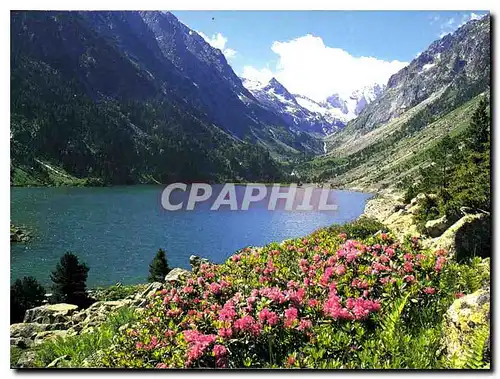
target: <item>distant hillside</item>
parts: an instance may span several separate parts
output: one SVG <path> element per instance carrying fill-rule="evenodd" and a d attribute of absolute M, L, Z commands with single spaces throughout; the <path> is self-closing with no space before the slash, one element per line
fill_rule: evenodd
<path fill-rule="evenodd" d="M 122 184 L 126 183 L 213 180 L 277 180 L 286 176 L 277 160 L 323 152 L 323 143 L 305 133 L 290 129 L 282 119 L 262 106 L 241 83 L 219 50 L 213 48 L 169 13 L 155 12 L 41 12 L 11 12 L 11 183 L 15 185 L 32 184 L 59 184 L 82 183 L 79 179 L 92 178 L 84 183 Z"/>

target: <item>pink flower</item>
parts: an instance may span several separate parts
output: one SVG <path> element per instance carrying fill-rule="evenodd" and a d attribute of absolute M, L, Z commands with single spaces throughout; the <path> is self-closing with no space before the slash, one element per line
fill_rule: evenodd
<path fill-rule="evenodd" d="M 299 288 L 297 291 L 291 290 L 288 292 L 288 297 L 290 301 L 291 302 L 295 305 L 298 306 L 302 303 L 305 297 L 305 292 L 304 288 Z"/>
<path fill-rule="evenodd" d="M 304 330 L 308 330 L 308 329 L 312 328 L 312 322 L 310 320 L 306 319 L 301 319 L 300 322 L 298 329 L 302 331 Z"/>
<path fill-rule="evenodd" d="M 264 287 L 266 288 L 262 288 L 259 292 L 261 296 L 264 296 L 268 298 L 274 302 L 278 304 L 281 304 L 286 301 L 286 297 L 285 296 L 278 287 Z"/>
<path fill-rule="evenodd" d="M 239 262 L 241 260 L 241 256 L 239 255 L 233 255 L 231 259 L 232 259 L 233 262 Z"/>
<path fill-rule="evenodd" d="M 218 331 L 218 335 L 223 338 L 228 339 L 232 337 L 232 329 L 230 328 L 220 328 Z"/>
<path fill-rule="evenodd" d="M 415 277 L 412 275 L 405 275 L 403 279 L 407 282 L 411 283 L 415 281 Z"/>
<path fill-rule="evenodd" d="M 379 261 L 383 263 L 387 263 L 391 260 L 390 259 L 386 254 L 385 256 L 384 254 L 380 256 Z"/>
<path fill-rule="evenodd" d="M 216 295 L 220 294 L 222 289 L 220 284 L 214 282 L 209 284 L 209 288 L 212 293 L 212 294 Z"/>
<path fill-rule="evenodd" d="M 262 322 L 266 322 L 266 320 L 268 324 L 272 326 L 277 324 L 279 320 L 277 315 L 275 312 L 271 312 L 268 308 L 264 308 L 260 313 L 259 311 L 259 318 Z"/>
<path fill-rule="evenodd" d="M 357 288 L 364 289 L 368 288 L 369 285 L 367 281 L 365 280 L 362 281 L 358 278 L 356 278 L 352 281 L 351 286 Z"/>
<path fill-rule="evenodd" d="M 404 254 L 403 258 L 408 261 L 413 259 L 413 254 L 409 253 L 405 253 L 407 254 Z"/>
<path fill-rule="evenodd" d="M 381 233 L 381 235 L 380 235 L 382 240 L 387 240 L 388 236 L 386 233 Z"/>
<path fill-rule="evenodd" d="M 158 363 L 156 366 L 157 369 L 166 369 L 170 367 L 167 364 L 163 363 Z"/>
<path fill-rule="evenodd" d="M 334 319 L 345 319 L 349 320 L 353 318 L 349 311 L 341 306 L 339 297 L 336 295 L 331 293 L 326 301 L 323 306 L 323 311 L 326 315 L 331 317 Z"/>
<path fill-rule="evenodd" d="M 344 240 L 347 238 L 347 234 L 345 233 L 341 233 L 337 236 L 341 239 Z"/>
<path fill-rule="evenodd" d="M 439 256 L 436 261 L 435 267 L 435 271 L 439 272 L 441 271 L 444 264 L 448 260 L 445 257 L 441 256 Z"/>
<path fill-rule="evenodd" d="M 372 265 L 372 267 L 374 271 L 374 273 L 376 273 L 384 271 L 391 271 L 391 269 L 389 266 L 385 266 L 382 264 L 378 262 L 373 262 Z"/>
<path fill-rule="evenodd" d="M 300 259 L 299 264 L 299 268 L 300 268 L 302 272 L 306 273 L 308 270 L 308 261 L 305 259 Z"/>
<path fill-rule="evenodd" d="M 228 352 L 225 346 L 218 344 L 214 346 L 213 351 L 214 354 L 216 359 L 216 366 L 220 368 L 222 368 L 226 367 L 227 363 L 227 356 Z"/>
<path fill-rule="evenodd" d="M 183 288 L 183 292 L 186 294 L 191 294 L 194 290 L 195 289 L 191 286 L 186 286 Z"/>
<path fill-rule="evenodd" d="M 308 305 L 312 308 L 318 307 L 317 306 L 319 303 L 319 301 L 315 299 L 310 299 L 308 303 Z"/>
<path fill-rule="evenodd" d="M 343 275 L 346 271 L 346 269 L 344 265 L 340 265 L 336 267 L 335 270 L 336 275 Z"/>
<path fill-rule="evenodd" d="M 221 310 L 220 310 L 218 319 L 221 321 L 231 321 L 235 318 L 237 314 L 235 310 L 234 304 L 230 301 L 228 301 L 228 303 L 227 301 Z"/>
<path fill-rule="evenodd" d="M 435 294 L 436 290 L 436 289 L 431 287 L 428 287 L 424 288 L 423 292 L 427 294 L 431 294 L 429 295 Z"/>
<path fill-rule="evenodd" d="M 254 335 L 255 336 L 259 335 L 261 330 L 261 326 L 257 323 L 253 317 L 249 315 L 247 315 L 235 321 L 234 326 L 235 330 L 239 331 L 248 332 Z"/>
<path fill-rule="evenodd" d="M 298 314 L 298 310 L 295 308 L 291 307 L 285 310 L 285 319 L 284 323 L 285 327 L 292 327 L 293 325 L 297 319 Z"/>
<path fill-rule="evenodd" d="M 460 293 L 455 293 L 455 297 L 457 298 L 461 298 L 461 297 L 465 296 L 464 293 L 458 292 Z"/>
<path fill-rule="evenodd" d="M 443 256 L 447 255 L 448 252 L 444 249 L 440 249 L 436 251 L 435 250 L 435 255 L 439 256 Z"/>
<path fill-rule="evenodd" d="M 387 247 L 386 249 L 385 247 L 385 252 L 387 255 L 387 256 L 392 258 L 395 254 L 395 252 L 393 248 L 389 247 Z"/>
<path fill-rule="evenodd" d="M 298 283 L 292 280 L 290 280 L 287 284 L 287 289 L 296 289 L 299 285 Z"/>
<path fill-rule="evenodd" d="M 403 266 L 403 270 L 406 272 L 412 272 L 413 270 L 413 264 L 411 262 L 407 261 L 406 261 Z"/>
<path fill-rule="evenodd" d="M 201 333 L 196 330 L 186 330 L 183 334 L 185 339 L 189 344 L 187 354 L 188 358 L 186 364 L 188 367 L 194 361 L 200 358 L 204 353 L 208 346 L 215 342 L 216 338 L 216 335 L 206 335 Z"/>
<path fill-rule="evenodd" d="M 329 267 L 326 268 L 320 280 L 320 284 L 324 286 L 328 285 L 330 279 L 333 274 L 333 268 L 329 266 Z"/>
<path fill-rule="evenodd" d="M 287 362 L 287 366 L 290 367 L 294 365 L 296 360 L 294 356 L 290 355 L 289 357 L 288 355 Z"/>
<path fill-rule="evenodd" d="M 259 279 L 259 283 L 261 283 L 262 284 L 267 282 L 271 280 L 269 277 L 264 276 L 260 276 Z"/>
<path fill-rule="evenodd" d="M 383 277 L 378 280 L 383 284 L 385 284 L 389 282 L 390 278 L 391 277 Z"/>
<path fill-rule="evenodd" d="M 329 258 L 327 261 L 327 265 L 329 266 L 333 266 L 337 261 L 337 257 L 334 255 L 330 257 Z"/>

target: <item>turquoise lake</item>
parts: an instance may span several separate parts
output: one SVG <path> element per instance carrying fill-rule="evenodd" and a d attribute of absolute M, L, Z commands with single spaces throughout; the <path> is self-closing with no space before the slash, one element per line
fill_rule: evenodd
<path fill-rule="evenodd" d="M 11 244 L 11 281 L 24 276 L 33 276 L 45 285 L 50 284 L 50 274 L 63 254 L 68 251 L 73 252 L 89 266 L 88 286 L 110 285 L 115 283 L 132 284 L 146 281 L 150 261 L 160 247 L 166 250 L 170 267 L 189 268 L 189 255 L 196 254 L 217 263 L 222 262 L 236 251 L 247 246 L 259 246 L 272 242 L 305 235 L 321 227 L 353 220 L 361 215 L 370 194 L 345 191 L 334 191 L 338 210 L 326 212 L 269 211 L 263 207 L 251 208 L 247 211 L 210 211 L 207 206 L 199 210 L 167 212 L 161 206 L 162 186 L 121 186 L 105 188 L 11 188 L 11 220 L 14 224 L 26 226 L 33 236 L 29 243 Z"/>

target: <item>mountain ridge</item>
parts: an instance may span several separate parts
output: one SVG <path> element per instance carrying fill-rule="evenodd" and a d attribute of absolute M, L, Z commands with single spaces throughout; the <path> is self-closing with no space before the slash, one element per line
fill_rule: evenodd
<path fill-rule="evenodd" d="M 260 82 L 253 79 L 243 78 L 243 84 L 254 96 L 260 102 L 270 109 L 278 113 L 292 127 L 297 127 L 298 129 L 320 134 L 327 135 L 337 132 L 343 128 L 347 122 L 356 117 L 364 107 L 381 95 L 385 86 L 376 83 L 371 86 L 366 86 L 353 92 L 346 99 L 335 93 L 320 103 L 300 94 L 293 94 L 281 83 L 274 76 L 267 82 Z"/>
<path fill-rule="evenodd" d="M 447 136 L 463 133 L 464 126 L 482 98 L 489 98 L 490 86 L 490 20 L 488 16 L 478 20 L 470 21 L 453 33 L 434 42 L 407 66 L 391 77 L 383 94 L 369 105 L 341 131 L 325 138 L 326 156 L 307 162 L 298 170 L 302 176 L 312 180 L 329 182 L 334 186 L 345 188 L 361 189 L 376 192 L 396 187 L 407 181 L 418 181 L 418 176 L 414 176 L 418 169 L 430 163 L 425 155 L 436 144 Z"/>
<path fill-rule="evenodd" d="M 50 176 L 38 161 L 56 167 L 77 178 L 97 178 L 105 183 L 118 184 L 178 180 L 218 180 L 222 178 L 240 180 L 249 175 L 255 180 L 276 177 L 279 164 L 272 159 L 286 160 L 298 154 L 314 154 L 322 151 L 322 143 L 301 130 L 291 130 L 281 118 L 258 103 L 243 86 L 219 50 L 212 47 L 168 12 L 24 12 L 11 12 L 11 168 L 13 184 L 19 184 L 17 172 L 26 177 L 39 178 L 34 182 L 51 183 Z M 267 164 L 270 176 L 265 174 Z M 254 167 L 255 175 L 249 172 Z"/>

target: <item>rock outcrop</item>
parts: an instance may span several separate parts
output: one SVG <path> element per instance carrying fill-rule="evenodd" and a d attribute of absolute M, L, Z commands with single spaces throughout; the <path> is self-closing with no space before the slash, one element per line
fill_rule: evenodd
<path fill-rule="evenodd" d="M 428 221 L 425 225 L 425 230 L 427 235 L 431 237 L 437 237 L 441 235 L 446 231 L 450 224 L 446 216 L 446 215 L 440 218 L 433 220 Z"/>
<path fill-rule="evenodd" d="M 409 204 L 405 204 L 402 196 L 396 193 L 386 193 L 377 196 L 367 202 L 365 209 L 364 215 L 375 218 L 384 224 L 394 233 L 397 238 L 402 239 L 405 235 L 420 236 L 413 219 L 414 214 L 420 209 L 419 202 L 426 195 L 420 194 L 411 200 Z"/>
<path fill-rule="evenodd" d="M 488 215 L 481 213 L 479 214 L 467 214 L 447 229 L 441 236 L 428 241 L 427 246 L 434 249 L 444 249 L 448 251 L 451 256 L 456 256 L 457 260 L 461 260 L 465 256 L 476 256 L 485 257 L 489 256 L 489 252 L 490 246 L 489 241 L 490 229 L 490 219 Z M 484 235 L 486 240 L 482 242 L 476 240 L 482 236 L 477 234 L 477 230 Z M 480 251 L 470 251 L 479 248 Z"/>
<path fill-rule="evenodd" d="M 193 272 L 196 272 L 202 264 L 209 264 L 210 262 L 208 259 L 199 257 L 200 256 L 192 255 L 191 255 L 189 259 L 190 264 Z"/>
<path fill-rule="evenodd" d="M 183 277 L 190 274 L 190 271 L 180 268 L 174 268 L 166 275 L 165 280 L 166 283 L 180 281 L 182 277 Z"/>
<path fill-rule="evenodd" d="M 30 309 L 26 310 L 25 316 L 23 322 L 28 323 L 53 324 L 64 323 L 70 320 L 72 315 L 78 310 L 78 306 L 71 304 L 62 303 L 58 304 L 45 305 Z"/>
<path fill-rule="evenodd" d="M 449 360 L 454 362 L 453 367 L 462 368 L 466 363 L 468 352 L 472 349 L 473 342 L 479 332 L 489 334 L 490 326 L 490 289 L 488 287 L 460 298 L 455 301 L 446 313 L 443 328 L 444 332 L 443 344 L 446 350 L 446 355 Z M 483 354 L 488 354 L 489 349 L 486 342 Z M 489 360 L 489 357 L 484 357 L 485 362 Z"/>
<path fill-rule="evenodd" d="M 30 240 L 31 238 L 30 234 L 25 230 L 19 227 L 15 226 L 11 224 L 10 227 L 10 242 L 15 242 L 13 243 L 22 242 L 26 242 Z"/>

